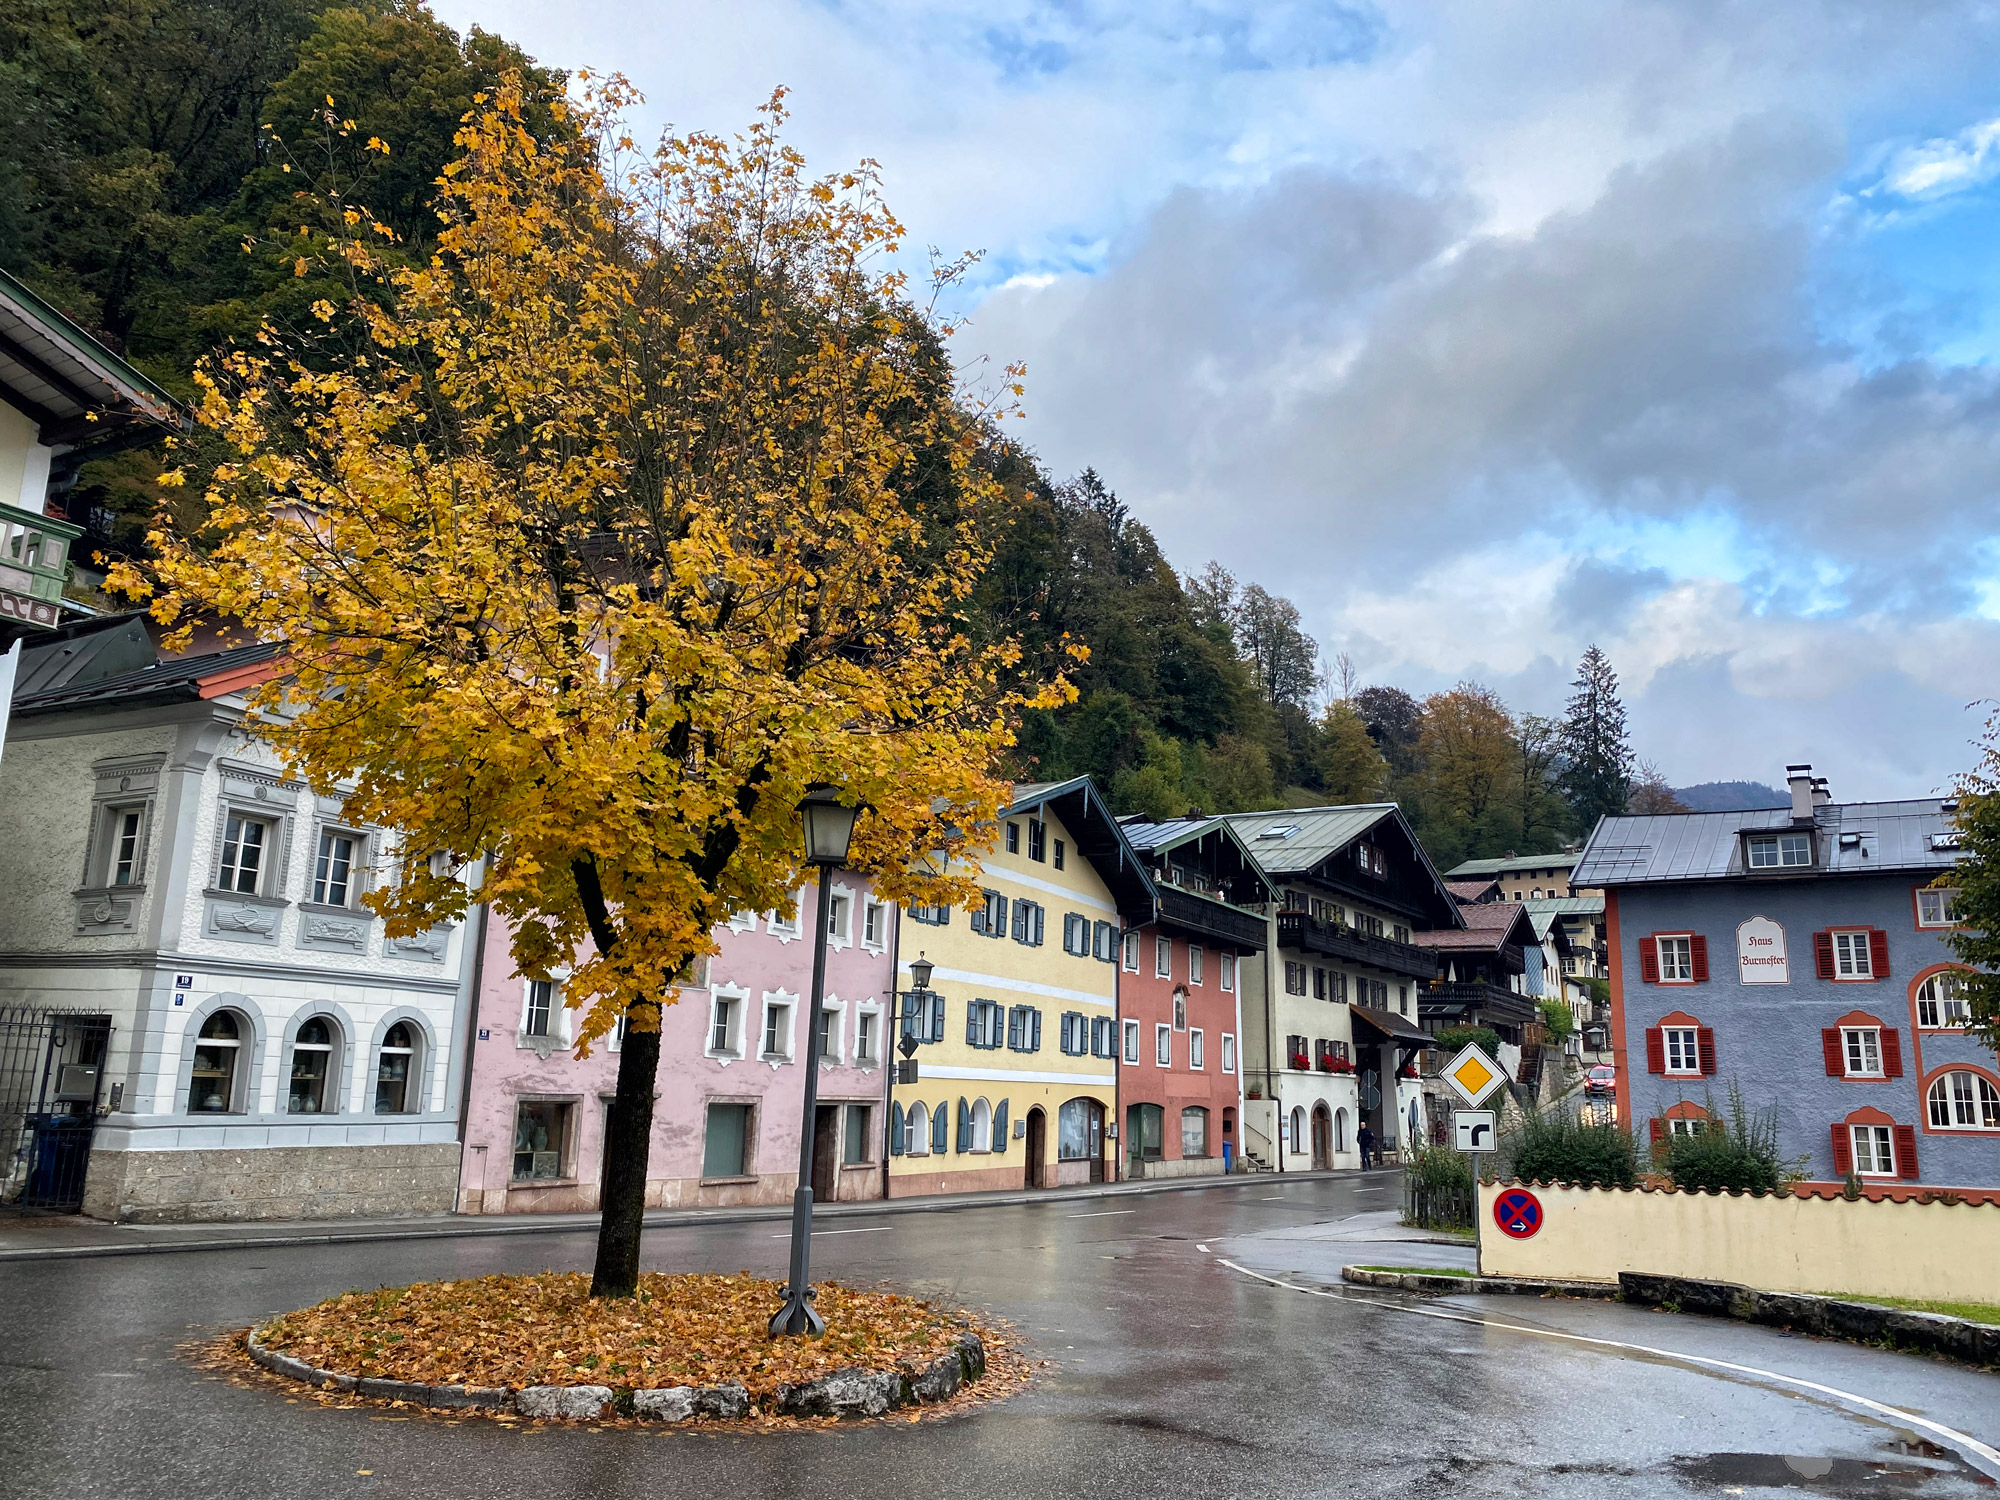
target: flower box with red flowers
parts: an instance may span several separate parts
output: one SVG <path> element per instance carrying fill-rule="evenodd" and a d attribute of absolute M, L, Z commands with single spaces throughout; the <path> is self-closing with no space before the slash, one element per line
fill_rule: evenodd
<path fill-rule="evenodd" d="M 1309 1062 L 1305 1053 L 1293 1053 L 1288 1056 L 1291 1069 L 1303 1071 L 1309 1070 Z"/>
<path fill-rule="evenodd" d="M 1346 1058 L 1334 1057 L 1326 1060 L 1323 1065 L 1326 1071 L 1339 1075 L 1351 1075 L 1355 1071 L 1353 1063 Z"/>

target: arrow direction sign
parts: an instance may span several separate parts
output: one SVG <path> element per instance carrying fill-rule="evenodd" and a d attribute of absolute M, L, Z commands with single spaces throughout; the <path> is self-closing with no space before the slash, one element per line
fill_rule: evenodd
<path fill-rule="evenodd" d="M 1468 1106 L 1476 1107 L 1506 1080 L 1497 1062 L 1490 1057 L 1475 1043 L 1468 1043 L 1441 1072 L 1445 1080 Z"/>
<path fill-rule="evenodd" d="M 1494 1149 L 1497 1124 L 1496 1112 L 1489 1110 L 1455 1110 L 1453 1114 L 1455 1145 L 1460 1152 L 1489 1152 Z"/>

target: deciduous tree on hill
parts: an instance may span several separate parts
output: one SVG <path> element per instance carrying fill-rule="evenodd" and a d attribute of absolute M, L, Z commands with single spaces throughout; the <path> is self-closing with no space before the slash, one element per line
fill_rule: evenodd
<path fill-rule="evenodd" d="M 265 727 L 283 756 L 318 789 L 342 792 L 349 816 L 399 830 L 404 857 L 369 902 L 398 934 L 464 915 L 468 865 L 488 862 L 481 896 L 509 921 L 515 965 L 528 976 L 577 960 L 566 986 L 586 1047 L 624 1021 L 593 1290 L 623 1296 L 634 1290 L 663 1007 L 716 925 L 740 910 L 791 909 L 802 871 L 795 803 L 816 782 L 868 803 L 851 860 L 893 898 L 969 900 L 974 884 L 938 858 L 970 851 L 1009 793 L 996 768 L 1021 708 L 1059 704 L 1068 689 L 1007 641 L 974 639 L 962 615 L 989 556 L 998 488 L 980 456 L 991 446 L 980 413 L 962 404 L 936 327 L 881 264 L 902 238 L 867 168 L 815 181 L 781 138 L 778 99 L 744 138 L 681 135 L 637 159 L 617 114 L 628 96 L 614 83 L 564 133 L 538 140 L 517 74 L 467 120 L 441 197 L 445 222 L 434 261 L 401 267 L 360 215 L 353 237 L 303 248 L 348 268 L 355 286 L 345 307 L 321 304 L 317 337 L 266 339 L 208 371 L 200 417 L 231 449 L 208 479 L 202 536 L 161 532 L 152 574 L 122 572 L 168 622 L 220 615 L 283 647 L 290 676 L 259 693 Z"/>

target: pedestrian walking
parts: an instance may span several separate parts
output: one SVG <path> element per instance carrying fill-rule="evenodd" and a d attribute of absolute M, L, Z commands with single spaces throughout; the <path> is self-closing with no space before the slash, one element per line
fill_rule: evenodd
<path fill-rule="evenodd" d="M 1370 1126 L 1365 1123 L 1360 1127 L 1356 1138 L 1360 1153 L 1362 1170 L 1368 1170 L 1374 1162 L 1376 1137 Z"/>

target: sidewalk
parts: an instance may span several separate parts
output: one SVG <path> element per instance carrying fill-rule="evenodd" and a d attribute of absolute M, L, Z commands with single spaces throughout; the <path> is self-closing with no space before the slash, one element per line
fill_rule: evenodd
<path fill-rule="evenodd" d="M 475 1216 L 453 1214 L 330 1221 L 262 1221 L 157 1225 L 112 1224 L 75 1215 L 14 1211 L 0 1213 L 0 1262 L 188 1251 L 597 1231 L 597 1213 Z M 968 1193 L 815 1205 L 814 1220 L 950 1211 L 969 1208 L 1063 1202 L 1104 1197 L 1360 1180 L 1399 1172 L 1392 1167 L 1364 1174 L 1356 1171 L 1271 1173 L 1116 1183 L 1035 1191 Z M 758 1222 L 789 1222 L 792 1207 L 788 1203 L 755 1207 L 648 1211 L 644 1221 L 647 1229 Z"/>

